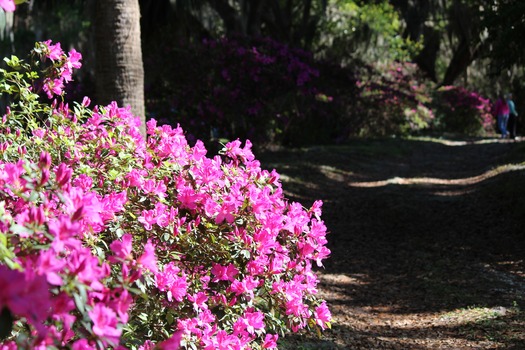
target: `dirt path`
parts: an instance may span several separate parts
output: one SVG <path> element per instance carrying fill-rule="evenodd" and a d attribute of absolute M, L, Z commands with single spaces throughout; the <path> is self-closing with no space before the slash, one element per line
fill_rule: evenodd
<path fill-rule="evenodd" d="M 525 143 L 490 140 L 445 142 L 389 139 L 383 140 L 355 141 L 343 146 L 322 147 L 267 153 L 260 157 L 265 168 L 276 168 L 281 175 L 288 196 L 308 206 L 316 198 L 324 201 L 323 217 L 329 230 L 329 244 L 332 254 L 320 276 L 321 282 L 320 291 L 330 304 L 333 316 L 333 327 L 320 339 L 307 335 L 287 338 L 282 348 L 299 349 L 525 349 L 525 205 Z"/>

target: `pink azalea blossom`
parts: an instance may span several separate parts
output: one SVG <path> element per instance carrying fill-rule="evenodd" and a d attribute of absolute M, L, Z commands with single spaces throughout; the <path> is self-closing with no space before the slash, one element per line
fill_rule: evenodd
<path fill-rule="evenodd" d="M 277 346 L 278 334 L 266 334 L 262 347 L 264 349 L 277 349 Z"/>
<path fill-rule="evenodd" d="M 81 58 L 82 60 L 82 55 L 74 49 L 71 49 L 68 54 L 69 60 L 69 65 L 73 68 L 77 69 L 81 68 L 82 64 L 80 62 Z"/>
<path fill-rule="evenodd" d="M 264 321 L 264 315 L 259 310 L 255 312 L 246 312 L 243 317 L 239 318 L 236 323 L 238 329 L 242 323 L 242 328 L 245 328 L 248 333 L 254 335 L 255 331 L 260 329 L 264 329 L 265 326 Z"/>
<path fill-rule="evenodd" d="M 99 348 L 95 345 L 97 344 L 92 344 L 86 339 L 79 339 L 72 344 L 72 350 L 95 350 Z"/>
<path fill-rule="evenodd" d="M 326 324 L 330 322 L 331 318 L 331 314 L 326 304 L 326 302 L 323 302 L 322 304 L 317 307 L 316 306 L 314 317 L 315 315 L 316 322 L 322 329 L 326 329 Z"/>
<path fill-rule="evenodd" d="M 98 302 L 88 313 L 93 323 L 93 333 L 102 339 L 101 340 L 109 342 L 111 344 L 119 344 L 120 336 L 122 332 L 118 327 L 118 321 L 116 313 L 110 308 Z"/>
<path fill-rule="evenodd" d="M 193 303 L 193 308 L 196 312 L 208 309 L 208 305 L 207 307 L 206 303 L 208 300 L 207 294 L 203 292 L 199 292 L 194 295 L 187 294 L 187 299 Z"/>
<path fill-rule="evenodd" d="M 64 52 L 62 51 L 60 43 L 53 44 L 52 45 L 51 40 L 48 40 L 43 42 L 47 47 L 49 51 L 47 55 L 48 58 L 54 61 L 56 61 L 60 59 Z"/>
<path fill-rule="evenodd" d="M 153 224 L 157 224 L 157 220 L 156 211 L 154 210 L 143 210 L 141 215 L 137 218 L 138 221 L 143 224 L 145 229 L 149 231 L 153 229 Z"/>
<path fill-rule="evenodd" d="M 50 316 L 51 304 L 48 285 L 45 277 L 36 274 L 29 270 L 24 273 L 22 272 L 8 269 L 5 265 L 0 265 L 0 295 L 0 310 L 5 307 L 9 309 L 14 315 L 27 318 L 29 322 L 35 326 L 39 332 L 44 332 L 43 322 Z"/>
<path fill-rule="evenodd" d="M 133 303 L 133 298 L 131 294 L 125 289 L 120 290 L 116 288 L 113 292 L 112 298 L 107 305 L 112 308 L 111 309 L 116 311 L 118 316 L 123 323 L 127 323 L 129 318 L 128 312 L 130 308 Z"/>
<path fill-rule="evenodd" d="M 258 286 L 260 281 L 257 279 L 251 276 L 246 276 L 242 281 L 236 280 L 233 281 L 229 289 L 237 295 L 241 295 L 244 294 L 250 300 L 254 298 L 254 294 L 253 292 L 254 288 Z"/>
<path fill-rule="evenodd" d="M 219 265 L 221 264 L 214 263 L 212 268 L 211 271 L 214 276 L 215 274 L 215 278 L 211 280 L 215 282 L 227 280 L 228 281 L 233 281 L 235 277 L 239 272 L 239 270 L 232 264 L 225 266 Z"/>
<path fill-rule="evenodd" d="M 179 302 L 181 302 L 186 295 L 187 293 L 187 288 L 188 286 L 185 278 L 183 277 L 177 277 L 179 278 L 175 278 L 169 289 L 168 294 L 168 300 L 170 301 L 175 300 Z"/>
<path fill-rule="evenodd" d="M 52 285 L 63 285 L 63 279 L 59 274 L 66 263 L 61 259 L 57 259 L 57 253 L 52 250 L 43 250 L 40 254 L 36 263 L 36 270 L 38 274 L 46 276 L 47 282 Z"/>
<path fill-rule="evenodd" d="M 155 247 L 152 243 L 150 239 L 144 246 L 144 251 L 137 261 L 141 265 L 146 268 L 153 273 L 157 273 L 158 272 L 157 261 L 155 254 Z"/>
<path fill-rule="evenodd" d="M 71 178 L 72 174 L 72 169 L 68 168 L 68 167 L 65 163 L 61 163 L 57 168 L 55 173 L 56 175 L 56 180 L 59 186 L 63 187 L 67 185 L 69 182 Z"/>
<path fill-rule="evenodd" d="M 133 259 L 132 250 L 132 235 L 130 234 L 124 234 L 121 240 L 116 240 L 111 243 L 110 248 L 117 257 L 124 260 L 128 260 Z"/>
<path fill-rule="evenodd" d="M 174 263 L 170 263 L 165 266 L 163 271 L 155 273 L 155 280 L 157 288 L 162 291 L 167 291 L 167 297 L 169 301 L 175 300 L 179 302 L 186 296 L 188 284 L 187 284 L 185 275 L 179 276 L 180 269 L 173 264 Z"/>

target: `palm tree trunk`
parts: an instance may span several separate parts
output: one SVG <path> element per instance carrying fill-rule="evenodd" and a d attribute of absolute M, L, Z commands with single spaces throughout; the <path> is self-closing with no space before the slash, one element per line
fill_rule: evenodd
<path fill-rule="evenodd" d="M 132 113 L 141 118 L 141 132 L 145 133 L 144 79 L 144 72 L 141 45 L 140 18 L 139 0 L 96 0 L 95 26 L 96 50 L 96 90 L 97 104 L 107 104 L 115 100 L 120 106 L 131 106 Z"/>

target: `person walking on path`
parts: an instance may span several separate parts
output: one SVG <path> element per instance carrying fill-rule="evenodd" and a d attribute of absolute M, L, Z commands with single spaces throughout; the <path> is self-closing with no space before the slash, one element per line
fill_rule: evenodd
<path fill-rule="evenodd" d="M 518 114 L 515 107 L 515 104 L 512 98 L 513 97 L 512 93 L 508 93 L 506 101 L 509 109 L 509 115 L 507 129 L 510 135 L 510 139 L 515 139 L 517 135 L 516 136 L 517 124 L 517 120 Z"/>
<path fill-rule="evenodd" d="M 507 126 L 509 114 L 509 108 L 503 94 L 500 94 L 495 104 L 494 110 L 494 114 L 497 119 L 497 125 L 499 130 L 501 134 L 501 138 L 506 138 L 508 135 Z"/>

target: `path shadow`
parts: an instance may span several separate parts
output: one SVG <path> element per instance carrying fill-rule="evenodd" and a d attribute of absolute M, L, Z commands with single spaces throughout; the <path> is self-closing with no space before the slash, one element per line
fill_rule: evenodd
<path fill-rule="evenodd" d="M 345 145 L 281 151 L 264 154 L 260 157 L 264 167 L 275 168 L 281 174 L 288 197 L 307 205 L 318 199 L 323 199 L 323 218 L 330 232 L 328 238 L 332 254 L 321 274 L 321 286 L 326 292 L 329 303 L 339 310 L 346 308 L 365 309 L 367 318 L 375 311 L 402 314 L 447 312 L 475 305 L 491 308 L 516 306 L 525 308 L 525 231 L 522 227 L 525 215 L 525 171 L 525 149 L 522 143 L 495 142 L 445 143 L 414 140 L 357 140 Z M 367 336 L 374 337 L 381 333 L 379 329 Z M 377 186 L 355 186 L 374 182 Z M 462 334 L 461 329 L 455 329 L 456 334 Z M 476 181 L 461 181 L 472 178 Z"/>

